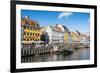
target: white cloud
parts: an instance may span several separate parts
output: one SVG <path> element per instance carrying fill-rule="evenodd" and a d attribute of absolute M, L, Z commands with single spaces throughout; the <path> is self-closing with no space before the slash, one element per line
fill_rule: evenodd
<path fill-rule="evenodd" d="M 71 12 L 63 12 L 59 14 L 58 18 L 60 19 L 64 17 L 68 18 L 70 16 L 74 14 Z"/>

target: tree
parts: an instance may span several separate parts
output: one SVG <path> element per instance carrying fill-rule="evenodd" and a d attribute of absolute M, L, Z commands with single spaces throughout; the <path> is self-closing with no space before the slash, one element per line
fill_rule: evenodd
<path fill-rule="evenodd" d="M 44 44 L 48 44 L 49 42 L 49 37 L 47 32 L 43 33 L 40 37 L 40 40 L 44 42 L 46 43 Z"/>

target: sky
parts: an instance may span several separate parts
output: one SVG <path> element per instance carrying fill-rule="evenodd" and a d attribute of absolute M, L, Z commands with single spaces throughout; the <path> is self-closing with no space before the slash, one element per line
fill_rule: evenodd
<path fill-rule="evenodd" d="M 71 31 L 79 31 L 83 33 L 89 32 L 90 28 L 89 30 L 90 25 L 89 27 L 90 23 L 89 25 L 90 13 L 76 12 L 65 12 L 51 11 L 46 11 L 32 10 L 21 10 L 21 18 L 24 18 L 25 16 L 29 16 L 29 19 L 37 21 L 40 25 L 41 26 L 53 25 L 60 24 L 65 26 Z"/>

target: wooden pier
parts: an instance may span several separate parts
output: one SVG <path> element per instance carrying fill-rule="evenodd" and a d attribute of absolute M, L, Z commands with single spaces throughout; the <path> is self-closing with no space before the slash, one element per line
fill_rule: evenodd
<path fill-rule="evenodd" d="M 21 54 L 22 58 L 24 56 L 28 56 L 32 55 L 30 56 L 34 55 L 32 56 L 42 54 L 48 54 L 46 53 L 51 54 L 55 54 L 60 53 L 65 50 L 66 50 L 66 53 L 68 53 L 68 51 L 71 52 L 74 50 L 76 49 L 74 48 L 78 48 L 78 49 L 82 47 L 86 47 L 83 45 L 75 45 L 77 44 L 72 45 L 74 44 L 70 45 L 63 44 L 63 45 L 54 46 L 56 45 L 43 46 L 38 47 L 28 46 L 25 47 L 24 45 L 21 49 Z M 68 47 L 71 46 L 73 47 Z"/>
<path fill-rule="evenodd" d="M 21 48 L 21 56 L 28 56 L 32 55 L 45 54 L 49 53 L 50 54 L 58 53 L 62 52 L 65 48 L 65 46 L 61 45 L 59 46 L 49 46 L 35 47 L 25 47 Z"/>
<path fill-rule="evenodd" d="M 52 53 L 53 52 L 53 48 L 51 47 L 38 47 L 36 48 L 22 48 L 21 51 L 21 56 L 25 56 L 34 55 L 47 53 Z"/>

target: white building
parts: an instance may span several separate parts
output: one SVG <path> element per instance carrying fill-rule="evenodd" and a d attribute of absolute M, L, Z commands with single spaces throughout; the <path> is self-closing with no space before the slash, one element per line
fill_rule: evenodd
<path fill-rule="evenodd" d="M 90 40 L 90 34 L 88 33 L 81 33 L 81 43 L 85 43 L 88 42 L 89 44 Z"/>
<path fill-rule="evenodd" d="M 49 41 L 50 39 L 49 44 L 60 43 L 64 43 L 64 32 L 60 27 L 56 26 L 46 26 L 48 27 L 44 27 L 46 28 L 43 30 L 47 32 L 49 36 Z"/>

